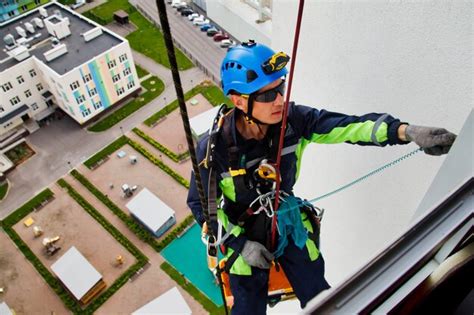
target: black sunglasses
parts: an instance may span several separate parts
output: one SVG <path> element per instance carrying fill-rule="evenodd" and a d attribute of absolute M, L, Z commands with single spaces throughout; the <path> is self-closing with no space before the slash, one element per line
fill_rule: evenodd
<path fill-rule="evenodd" d="M 283 81 L 277 86 L 271 89 L 258 93 L 257 92 L 253 94 L 254 96 L 254 100 L 260 102 L 266 103 L 268 102 L 272 102 L 276 99 L 278 94 L 282 95 L 283 96 L 285 92 L 286 88 L 286 84 L 285 80 L 281 80 Z M 247 98 L 248 98 L 248 95 L 241 95 L 243 96 Z"/>

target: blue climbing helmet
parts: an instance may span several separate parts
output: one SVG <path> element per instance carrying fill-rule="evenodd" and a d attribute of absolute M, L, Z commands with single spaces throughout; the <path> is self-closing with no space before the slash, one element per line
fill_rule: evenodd
<path fill-rule="evenodd" d="M 221 65 L 221 84 L 225 95 L 227 95 L 232 91 L 242 94 L 252 94 L 265 86 L 286 75 L 288 72 L 285 66 L 290 58 L 283 52 L 276 53 L 271 49 L 265 45 L 259 44 L 252 40 L 250 40 L 230 49 L 227 53 Z"/>

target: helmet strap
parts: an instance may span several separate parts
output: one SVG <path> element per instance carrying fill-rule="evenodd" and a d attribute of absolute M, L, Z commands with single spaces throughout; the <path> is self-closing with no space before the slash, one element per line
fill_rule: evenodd
<path fill-rule="evenodd" d="M 253 114 L 253 109 L 254 101 L 255 97 L 253 93 L 251 93 L 248 98 L 247 107 L 247 113 L 243 113 L 245 118 L 246 122 L 250 125 L 255 123 L 261 125 L 267 125 L 266 123 L 262 122 L 257 119 L 253 117 L 252 112 Z"/>

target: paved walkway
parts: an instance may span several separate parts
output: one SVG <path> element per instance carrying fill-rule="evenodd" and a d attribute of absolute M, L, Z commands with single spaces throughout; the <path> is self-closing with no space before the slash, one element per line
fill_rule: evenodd
<path fill-rule="evenodd" d="M 27 141 L 36 152 L 34 156 L 11 172 L 8 176 L 11 184 L 11 188 L 6 199 L 0 202 L 0 219 L 4 218 L 40 191 L 65 174 L 73 167 L 81 163 L 100 149 L 108 144 L 121 135 L 120 126 L 126 133 L 176 98 L 176 93 L 172 82 L 171 71 L 141 54 L 133 52 L 135 62 L 162 79 L 165 85 L 165 90 L 161 95 L 126 119 L 108 130 L 101 133 L 92 133 L 82 128 L 68 116 L 53 122 L 48 126 L 42 128 L 33 134 L 27 137 Z M 204 80 L 208 79 L 201 70 L 196 67 L 180 73 L 183 87 L 185 91 Z"/>

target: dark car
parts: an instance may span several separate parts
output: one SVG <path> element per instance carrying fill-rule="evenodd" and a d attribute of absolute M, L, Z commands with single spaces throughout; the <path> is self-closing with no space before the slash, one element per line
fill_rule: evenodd
<path fill-rule="evenodd" d="M 210 29 L 214 26 L 212 24 L 205 24 L 201 26 L 200 29 L 202 32 L 208 32 L 206 31 Z"/>
<path fill-rule="evenodd" d="M 181 7 L 177 7 L 177 11 L 179 12 L 183 12 L 181 11 L 188 9 L 192 9 L 188 6 L 179 6 Z"/>
<path fill-rule="evenodd" d="M 194 11 L 192 9 L 188 8 L 181 10 L 181 15 L 184 16 L 189 16 L 189 15 L 194 13 Z"/>
<path fill-rule="evenodd" d="M 208 29 L 207 32 L 207 36 L 211 37 L 215 35 L 215 34 L 219 32 L 220 31 L 216 28 L 214 27 L 212 27 Z"/>
<path fill-rule="evenodd" d="M 213 40 L 216 41 L 220 41 L 225 39 L 229 39 L 229 35 L 227 33 L 221 32 L 216 33 L 213 37 Z"/>

